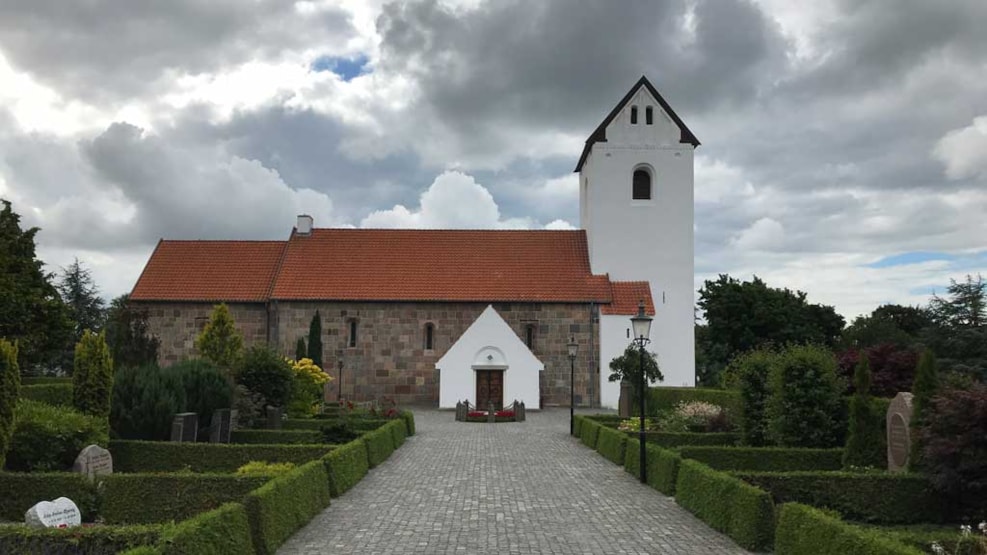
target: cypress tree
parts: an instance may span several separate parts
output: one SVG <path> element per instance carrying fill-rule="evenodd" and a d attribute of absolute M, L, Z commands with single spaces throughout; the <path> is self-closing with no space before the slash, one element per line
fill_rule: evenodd
<path fill-rule="evenodd" d="M 317 310 L 311 322 L 310 326 L 308 342 L 308 358 L 312 360 L 314 364 L 320 368 L 323 368 L 323 350 L 321 336 L 321 319 L 319 311 Z"/>
<path fill-rule="evenodd" d="M 18 352 L 18 345 L 0 337 L 0 469 L 4 466 L 5 458 L 13 432 L 14 426 L 15 409 L 19 395 L 20 385 L 20 373 L 17 360 Z"/>
<path fill-rule="evenodd" d="M 83 413 L 103 418 L 109 418 L 113 379 L 113 366 L 110 352 L 103 333 L 96 334 L 86 329 L 75 347 L 73 382 L 73 403 L 76 409 Z"/>
<path fill-rule="evenodd" d="M 855 394 L 850 398 L 848 435 L 843 458 L 843 467 L 864 467 L 871 466 L 880 467 L 886 456 L 883 429 L 881 416 L 874 405 L 870 394 L 871 376 L 868 357 L 862 351 L 854 375 Z"/>
<path fill-rule="evenodd" d="M 299 337 L 296 344 L 296 355 L 295 360 L 298 361 L 308 356 L 304 337 Z"/>
<path fill-rule="evenodd" d="M 926 414 L 932 399 L 937 392 L 939 386 L 937 364 L 934 354 L 931 350 L 927 349 L 922 354 L 918 363 L 912 389 L 913 399 L 912 397 L 913 412 L 910 424 L 912 441 L 911 445 L 910 468 L 915 469 L 920 467 L 921 449 L 919 438 L 919 430 L 926 425 Z"/>

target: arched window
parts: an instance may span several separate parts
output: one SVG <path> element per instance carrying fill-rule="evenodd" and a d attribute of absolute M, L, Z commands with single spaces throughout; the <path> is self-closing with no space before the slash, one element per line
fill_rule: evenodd
<path fill-rule="evenodd" d="M 649 106 L 647 106 L 645 111 L 645 115 L 646 125 L 652 125 L 653 123 L 653 107 Z"/>
<path fill-rule="evenodd" d="M 353 348 L 357 346 L 357 333 L 358 329 L 357 320 L 351 318 L 348 323 L 349 324 L 349 328 L 348 347 Z"/>
<path fill-rule="evenodd" d="M 525 344 L 529 349 L 533 349 L 534 345 L 535 335 L 535 324 L 527 324 L 525 327 Z"/>
<path fill-rule="evenodd" d="M 636 106 L 632 106 L 631 109 L 630 118 L 631 124 L 636 125 L 638 122 L 638 107 Z"/>
<path fill-rule="evenodd" d="M 641 168 L 633 171 L 632 200 L 649 200 L 652 198 L 651 189 L 651 175 L 648 170 Z"/>
<path fill-rule="evenodd" d="M 426 323 L 424 330 L 424 350 L 433 350 L 434 346 L 434 329 L 435 327 L 433 323 Z"/>

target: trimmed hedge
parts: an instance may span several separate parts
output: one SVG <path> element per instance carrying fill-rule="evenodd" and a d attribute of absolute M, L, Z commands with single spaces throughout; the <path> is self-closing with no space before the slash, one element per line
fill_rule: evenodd
<path fill-rule="evenodd" d="M 624 455 L 626 450 L 627 436 L 621 432 L 605 427 L 599 428 L 597 444 L 596 448 L 597 452 L 615 464 L 619 465 L 623 465 L 624 461 Z"/>
<path fill-rule="evenodd" d="M 320 458 L 336 446 L 327 444 L 297 445 L 244 445 L 117 440 L 109 442 L 115 472 L 171 472 L 189 470 L 196 472 L 233 472 L 241 466 L 251 461 L 290 462 L 298 465 Z"/>
<path fill-rule="evenodd" d="M 69 529 L 52 529 L 31 528 L 20 524 L 0 525 L 0 554 L 43 555 L 59 554 L 68 555 L 112 555 L 135 547 L 154 543 L 159 537 L 162 528 L 157 525 L 131 526 L 119 526 L 107 525 L 91 527 L 76 527 Z"/>
<path fill-rule="evenodd" d="M 680 463 L 676 486 L 676 502 L 694 514 L 713 528 L 726 534 L 742 547 L 755 551 L 768 549 L 772 544 L 774 532 L 774 506 L 770 494 L 728 474 L 713 469 L 697 461 L 685 459 Z"/>
<path fill-rule="evenodd" d="M 39 376 L 21 376 L 20 378 L 21 386 L 58 384 L 72 384 L 73 380 L 71 376 L 61 377 Z"/>
<path fill-rule="evenodd" d="M 572 435 L 576 437 L 581 437 L 581 428 L 583 423 L 588 417 L 581 415 L 574 415 L 573 420 L 573 426 Z"/>
<path fill-rule="evenodd" d="M 241 429 L 231 431 L 231 443 L 236 444 L 260 444 L 264 445 L 281 444 L 319 444 L 323 443 L 323 434 L 317 430 L 263 430 Z"/>
<path fill-rule="evenodd" d="M 244 503 L 249 520 L 254 548 L 258 555 L 272 555 L 282 543 L 296 531 L 307 523 L 317 514 L 331 503 L 325 464 L 321 460 L 311 462 L 274 479 L 246 496 Z"/>
<path fill-rule="evenodd" d="M 840 470 L 842 466 L 843 449 L 786 448 L 760 447 L 683 446 L 677 449 L 683 458 L 697 460 L 717 470 L 732 471 L 799 471 L 803 470 L 826 471 Z"/>
<path fill-rule="evenodd" d="M 358 439 L 343 445 L 322 458 L 326 468 L 331 497 L 339 497 L 357 483 L 368 473 L 369 469 L 367 446 L 364 441 Z"/>
<path fill-rule="evenodd" d="M 386 460 L 393 452 L 395 448 L 393 439 L 390 429 L 386 429 L 382 428 L 365 434 L 360 438 L 366 445 L 368 456 L 369 467 L 374 468 Z"/>
<path fill-rule="evenodd" d="M 873 529 L 866 529 L 846 523 L 839 519 L 813 507 L 796 503 L 787 503 L 781 506 L 775 540 L 775 555 L 922 555 L 924 551 L 913 548 L 894 540 L 889 534 Z"/>
<path fill-rule="evenodd" d="M 20 392 L 20 398 L 40 402 L 51 405 L 69 407 L 73 407 L 73 387 L 71 382 L 65 383 L 57 382 L 59 383 L 44 383 L 33 385 L 22 385 Z"/>
<path fill-rule="evenodd" d="M 735 418 L 741 414 L 741 398 L 738 390 L 703 388 L 679 387 L 651 387 L 649 391 L 646 410 L 649 416 L 656 416 L 659 412 L 671 410 L 680 402 L 703 401 L 723 407 Z"/>
<path fill-rule="evenodd" d="M 648 442 L 667 448 L 674 448 L 689 445 L 730 446 L 737 444 L 740 439 L 740 434 L 731 432 L 717 433 L 696 433 L 686 432 L 682 433 L 666 432 L 646 432 L 646 438 Z M 637 437 L 638 432 L 634 431 L 624 432 L 633 437 Z"/>
<path fill-rule="evenodd" d="M 399 448 L 403 445 L 406 438 L 407 432 L 405 423 L 403 419 L 398 419 L 392 421 L 383 428 L 389 431 L 395 450 Z"/>
<path fill-rule="evenodd" d="M 227 503 L 218 508 L 165 528 L 158 543 L 157 550 L 163 555 L 213 555 L 218 553 L 233 555 L 254 555 L 254 550 L 249 523 L 245 507 L 239 503 Z"/>
<path fill-rule="evenodd" d="M 738 472 L 736 476 L 750 483 L 769 491 L 777 503 L 795 502 L 835 510 L 850 519 L 868 522 L 892 524 L 896 523 L 941 522 L 949 516 L 948 506 L 944 499 L 931 490 L 927 479 L 919 475 L 911 474 L 824 472 Z"/>
<path fill-rule="evenodd" d="M 591 420 L 587 419 L 582 422 L 580 430 L 580 437 L 583 444 L 595 450 L 598 439 L 598 434 L 603 425 Z"/>
<path fill-rule="evenodd" d="M 271 480 L 270 476 L 257 476 L 186 473 L 188 474 L 113 474 L 105 477 L 102 485 L 100 514 L 107 524 L 144 524 L 186 519 L 216 508 L 225 503 L 240 500 L 251 491 Z"/>
<path fill-rule="evenodd" d="M 63 496 L 72 499 L 80 510 L 85 521 L 90 521 L 95 517 L 96 497 L 94 487 L 79 473 L 13 473 L 1 472 L 0 478 L 0 519 L 19 522 L 23 521 L 25 511 L 41 501 L 50 501 Z"/>
<path fill-rule="evenodd" d="M 675 485 L 679 466 L 682 460 L 680 455 L 672 450 L 664 449 L 652 444 L 646 444 L 647 484 L 665 495 L 671 496 L 675 494 Z M 640 480 L 640 453 L 639 449 L 640 443 L 637 439 L 629 438 L 626 443 L 624 462 L 624 469 Z"/>
<path fill-rule="evenodd" d="M 406 411 L 401 411 L 400 416 L 405 421 L 407 432 L 408 437 L 414 436 L 416 433 L 416 427 L 415 423 L 414 414 L 410 411 L 404 410 Z"/>
<path fill-rule="evenodd" d="M 323 427 L 344 422 L 353 430 L 359 432 L 375 430 L 392 421 L 387 419 L 367 418 L 350 418 L 346 419 L 338 418 L 297 418 L 295 419 L 288 419 L 282 422 L 282 429 L 287 430 L 319 430 Z"/>

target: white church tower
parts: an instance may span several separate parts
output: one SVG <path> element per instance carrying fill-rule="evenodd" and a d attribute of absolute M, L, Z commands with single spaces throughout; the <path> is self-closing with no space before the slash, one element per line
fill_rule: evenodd
<path fill-rule="evenodd" d="M 575 170 L 580 173 L 580 224 L 587 234 L 591 266 L 594 273 L 609 273 L 611 280 L 649 281 L 656 311 L 652 325 L 650 350 L 657 353 L 666 386 L 695 386 L 694 311 L 694 150 L 700 143 L 648 80 L 642 77 L 589 137 Z M 619 385 L 608 382 L 610 360 L 621 353 L 630 341 L 628 316 L 601 316 L 601 405 L 616 406 Z"/>

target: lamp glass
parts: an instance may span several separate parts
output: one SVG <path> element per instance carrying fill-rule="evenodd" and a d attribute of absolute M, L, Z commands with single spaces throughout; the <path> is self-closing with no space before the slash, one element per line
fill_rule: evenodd
<path fill-rule="evenodd" d="M 650 329 L 652 321 L 652 317 L 646 315 L 643 301 L 639 303 L 637 315 L 631 318 L 632 326 L 635 340 L 647 340 L 650 335 Z"/>
<path fill-rule="evenodd" d="M 570 359 L 574 359 L 577 355 L 578 349 L 578 345 L 573 336 L 567 345 L 568 351 L 568 355 Z"/>

